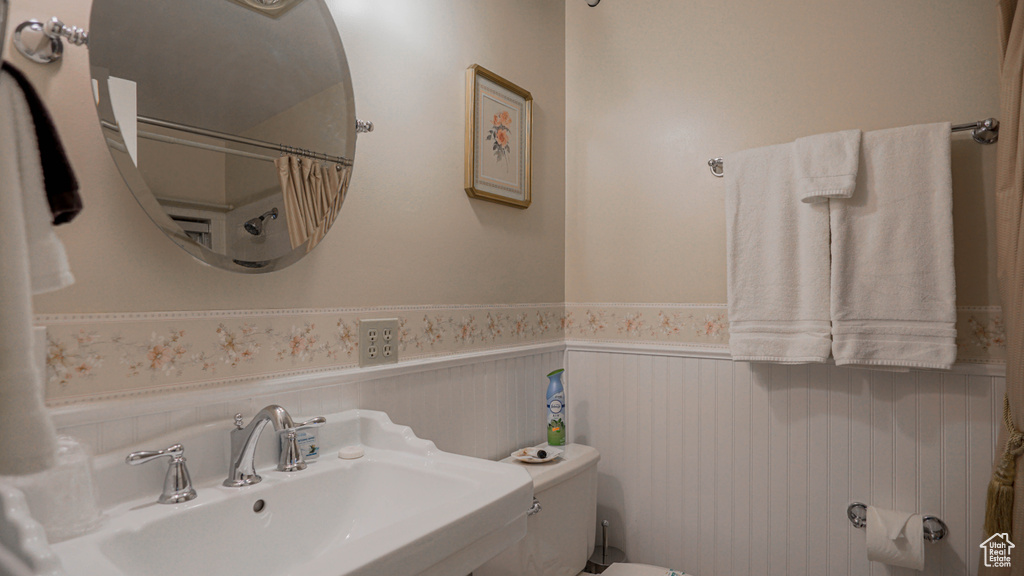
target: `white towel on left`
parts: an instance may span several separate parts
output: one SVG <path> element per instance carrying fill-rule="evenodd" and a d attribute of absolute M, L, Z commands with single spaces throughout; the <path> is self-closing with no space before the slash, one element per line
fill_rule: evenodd
<path fill-rule="evenodd" d="M 61 288 L 73 281 L 62 245 L 52 230 L 37 142 L 31 116 L 23 94 L 13 78 L 0 71 L 0 216 L 0 252 L 3 256 L 4 270 L 0 277 L 0 368 L 0 438 L 19 440 L 0 442 L 0 475 L 27 474 L 46 469 L 54 463 L 57 449 L 55 428 L 43 402 L 43 380 L 33 352 L 32 321 L 32 294 Z"/>
<path fill-rule="evenodd" d="M 794 183 L 794 143 L 789 143 L 743 151 L 730 156 L 726 179 L 728 310 L 730 325 L 730 350 L 734 360 L 788 363 L 821 363 L 827 359 L 831 351 L 829 304 L 829 216 L 827 203 L 806 204 L 799 201 Z"/>
<path fill-rule="evenodd" d="M 0 174 L 5 210 L 16 212 L 8 215 L 21 217 L 23 222 L 22 234 L 27 250 L 32 295 L 58 290 L 73 284 L 74 278 L 70 270 L 64 247 L 51 226 L 52 217 L 47 200 L 34 124 L 26 101 L 16 81 L 5 73 L 0 73 L 0 111 L 6 118 L 2 127 L 5 132 L 0 145 L 1 163 Z M 18 242 L 12 229 L 4 226 L 0 233 L 12 236 L 8 242 Z M 18 195 L 21 211 L 14 211 L 13 195 Z M 4 250 L 5 257 L 11 254 Z"/>
<path fill-rule="evenodd" d="M 824 202 L 831 198 L 848 198 L 853 195 L 858 171 L 862 133 L 858 128 L 844 131 L 820 134 L 801 138 L 795 140 L 794 167 L 799 198 L 805 203 Z"/>
<path fill-rule="evenodd" d="M 950 123 L 937 123 L 863 133 L 861 152 L 862 159 L 854 196 L 846 200 L 829 200 L 831 223 L 831 306 L 833 353 L 837 365 L 949 369 L 956 360 L 955 289 L 953 254 L 952 187 L 950 160 Z"/>

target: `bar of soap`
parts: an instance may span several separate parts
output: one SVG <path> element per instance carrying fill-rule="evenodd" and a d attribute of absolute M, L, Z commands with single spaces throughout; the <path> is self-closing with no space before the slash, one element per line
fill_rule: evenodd
<path fill-rule="evenodd" d="M 364 456 L 364 449 L 359 446 L 354 445 L 352 446 L 347 446 L 339 450 L 338 457 L 342 459 L 356 459 L 360 458 Z"/>

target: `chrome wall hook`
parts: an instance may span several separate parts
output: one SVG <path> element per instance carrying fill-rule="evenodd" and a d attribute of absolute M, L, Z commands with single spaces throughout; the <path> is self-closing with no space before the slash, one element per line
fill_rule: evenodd
<path fill-rule="evenodd" d="M 66 25 L 55 17 L 45 23 L 35 20 L 30 20 L 23 22 L 16 27 L 13 38 L 13 42 L 18 51 L 31 61 L 42 64 L 48 64 L 59 60 L 63 53 L 63 38 L 75 45 L 88 45 L 88 32 L 81 28 Z"/>
<path fill-rule="evenodd" d="M 356 133 L 366 133 L 373 132 L 374 128 L 373 122 L 369 121 L 365 121 L 357 119 L 356 122 Z"/>

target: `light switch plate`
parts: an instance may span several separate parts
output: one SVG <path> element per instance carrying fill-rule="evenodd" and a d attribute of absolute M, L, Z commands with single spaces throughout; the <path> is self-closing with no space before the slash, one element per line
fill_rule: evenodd
<path fill-rule="evenodd" d="M 364 367 L 398 363 L 398 319 L 359 319 L 359 366 Z"/>

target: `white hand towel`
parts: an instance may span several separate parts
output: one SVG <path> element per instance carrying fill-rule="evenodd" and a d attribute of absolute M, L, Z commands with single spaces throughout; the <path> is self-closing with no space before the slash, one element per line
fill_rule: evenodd
<path fill-rule="evenodd" d="M 37 472 L 49 467 L 55 462 L 57 445 L 54 426 L 43 402 L 43 380 L 33 352 L 32 321 L 32 293 L 59 288 L 72 280 L 61 243 L 51 229 L 51 219 L 46 203 L 42 171 L 32 120 L 22 92 L 13 78 L 0 71 L 0 207 L 0 252 L 3 256 L 4 270 L 0 277 L 0 368 L 0 438 L 17 439 L 0 443 L 0 474 L 9 475 Z"/>
<path fill-rule="evenodd" d="M 866 543 L 868 560 L 918 570 L 924 570 L 924 552 L 923 523 L 921 515 L 867 506 Z"/>
<path fill-rule="evenodd" d="M 833 353 L 837 365 L 852 365 L 947 369 L 956 361 L 955 294 L 949 123 L 942 123 L 868 132 L 863 135 L 856 191 L 851 199 L 829 201 L 831 224 L 831 306 Z"/>
<path fill-rule="evenodd" d="M 823 202 L 831 198 L 848 198 L 852 196 L 855 188 L 860 156 L 861 132 L 858 128 L 800 138 L 795 141 L 794 167 L 800 200 L 806 203 Z"/>
<path fill-rule="evenodd" d="M 744 151 L 731 155 L 726 176 L 728 303 L 730 326 L 730 349 L 734 360 L 792 363 L 824 362 L 830 354 L 829 287 L 829 224 L 827 203 L 805 204 L 797 200 L 793 168 L 794 145 L 790 143 Z"/>

